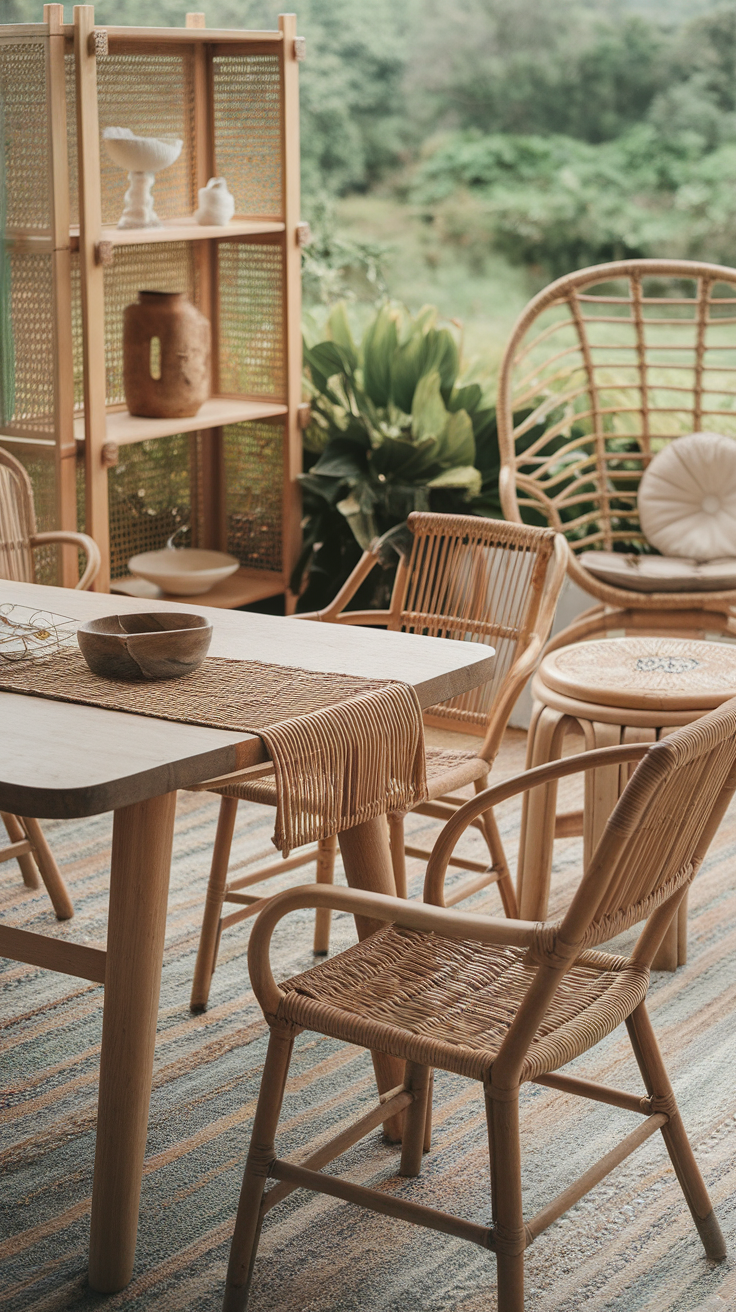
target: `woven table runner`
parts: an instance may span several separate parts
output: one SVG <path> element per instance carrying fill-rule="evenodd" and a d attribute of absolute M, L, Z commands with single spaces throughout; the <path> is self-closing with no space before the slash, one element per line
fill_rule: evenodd
<path fill-rule="evenodd" d="M 321 673 L 248 660 L 238 661 L 210 656 L 198 670 L 182 679 L 153 682 L 116 682 L 93 675 L 79 652 L 70 650 L 37 662 L 0 663 L 0 690 L 49 698 L 201 726 L 255 734 L 263 741 L 273 761 L 278 799 L 274 843 L 286 856 L 292 848 L 326 837 L 390 811 L 407 811 L 427 796 L 422 714 L 415 690 L 406 684 L 333 673 Z"/>

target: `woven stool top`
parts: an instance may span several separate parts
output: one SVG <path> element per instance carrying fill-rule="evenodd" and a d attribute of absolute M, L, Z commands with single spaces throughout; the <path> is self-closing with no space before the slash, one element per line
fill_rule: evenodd
<path fill-rule="evenodd" d="M 539 678 L 546 687 L 565 696 L 600 705 L 645 710 L 711 710 L 736 694 L 736 644 L 658 637 L 637 636 L 586 642 L 558 649 L 545 657 L 539 668 Z"/>

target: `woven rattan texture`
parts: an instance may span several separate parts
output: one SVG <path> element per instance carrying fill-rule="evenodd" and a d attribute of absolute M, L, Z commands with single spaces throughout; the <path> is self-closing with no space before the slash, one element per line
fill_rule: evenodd
<path fill-rule="evenodd" d="M 344 1040 L 479 1079 L 487 1075 L 536 971 L 525 963 L 524 949 L 451 939 L 390 925 L 337 957 L 281 985 L 286 994 L 279 1014 L 297 1023 Z M 599 1038 L 612 1031 L 647 993 L 648 970 L 628 968 L 624 959 L 588 953 L 567 973 L 541 1024 L 527 1056 L 523 1077 L 527 1080 L 558 1064 L 560 1050 L 574 1055 L 588 1045 L 583 1038 L 593 1023 Z"/>
<path fill-rule="evenodd" d="M 58 527 L 58 517 L 56 497 L 56 470 L 53 452 L 49 451 L 34 452 L 28 447 L 20 449 L 13 444 L 8 444 L 8 450 L 23 466 L 31 481 L 33 493 L 33 507 L 37 531 L 47 531 Z M 22 581 L 34 581 L 41 584 L 54 585 L 60 583 L 58 548 L 52 545 L 38 547 L 23 556 L 27 563 L 20 573 L 7 572 L 8 561 L 2 562 L 2 548 L 0 544 L 0 578 L 16 578 Z M 30 521 L 26 510 L 21 516 L 22 524 L 27 526 Z M 0 526 L 0 542 L 4 536 L 4 530 Z"/>
<path fill-rule="evenodd" d="M 637 695 L 641 696 L 643 705 L 650 705 L 652 694 L 663 709 L 667 707 L 669 698 L 688 696 L 712 698 L 710 705 L 714 706 L 734 695 L 736 688 L 736 651 L 732 644 L 680 639 L 630 636 L 626 638 L 578 644 L 552 652 L 542 663 L 539 676 L 547 684 L 582 700 L 590 700 L 594 696 L 606 704 L 617 705 L 623 691 L 627 707 L 637 706 Z"/>
<path fill-rule="evenodd" d="M 192 301 L 196 301 L 196 256 L 190 243 L 171 243 L 115 247 L 113 265 L 106 267 L 104 277 L 105 315 L 106 399 L 108 404 L 124 403 L 123 370 L 123 312 L 126 306 L 136 301 L 139 290 L 178 291 L 186 293 Z"/>
<path fill-rule="evenodd" d="M 180 527 L 190 522 L 191 496 L 190 442 L 187 434 L 167 437 L 124 446 L 120 450 L 119 463 L 108 471 L 111 577 L 118 578 L 128 573 L 127 562 L 132 555 L 164 547 L 169 536 Z"/>
<path fill-rule="evenodd" d="M 18 43 L 11 41 L 0 43 L 0 100 L 4 122 L 5 167 L 8 229 L 48 230 L 51 221 L 49 186 L 49 140 L 47 107 L 45 43 L 41 42 Z"/>
<path fill-rule="evenodd" d="M 66 652 L 44 663 L 20 665 L 0 673 L 1 689 L 187 723 L 261 735 L 273 760 L 278 793 L 275 844 L 284 852 L 393 810 L 410 808 L 425 796 L 424 746 L 421 713 L 415 691 L 407 685 L 246 661 L 211 659 L 186 679 L 149 683 L 112 681 L 93 676 L 79 652 Z"/>
<path fill-rule="evenodd" d="M 530 542 L 516 525 L 485 519 L 458 518 L 458 531 L 449 533 L 447 516 L 424 515 L 411 522 L 414 538 L 409 567 L 409 580 L 401 611 L 400 627 L 405 631 L 488 644 L 497 650 L 492 680 L 480 687 L 432 709 L 432 715 L 480 726 L 486 725 L 489 712 L 518 652 L 526 644 L 533 621 L 532 610 L 538 602 L 555 539 L 552 531 Z"/>
<path fill-rule="evenodd" d="M 193 53 L 191 49 L 182 54 L 156 53 L 115 54 L 97 60 L 97 82 L 100 130 L 113 126 L 125 127 L 142 136 L 176 137 L 184 142 L 179 159 L 156 175 L 153 195 L 156 213 L 163 219 L 192 214 L 195 204 L 195 182 L 193 148 L 194 108 Z M 100 156 L 103 223 L 115 223 L 120 218 L 128 177 L 108 157 L 103 141 Z"/>
<path fill-rule="evenodd" d="M 236 214 L 243 216 L 283 217 L 282 131 L 280 103 L 281 89 L 278 56 L 269 54 L 215 56 L 213 63 L 213 85 L 215 164 L 216 172 L 227 179 L 229 187 L 235 198 Z"/>
<path fill-rule="evenodd" d="M 281 244 L 238 242 L 222 242 L 218 248 L 219 317 L 220 358 L 219 364 L 220 390 L 226 394 L 260 396 L 284 400 L 286 384 L 284 330 L 284 259 Z"/>
<path fill-rule="evenodd" d="M 29 539 L 34 530 L 33 526 L 32 509 L 28 502 L 26 490 L 16 472 L 2 463 L 2 455 L 0 451 L 0 578 L 21 581 L 33 581 L 33 562 Z"/>
<path fill-rule="evenodd" d="M 71 252 L 70 259 L 71 318 L 72 324 L 72 347 L 74 382 L 74 410 L 80 412 L 84 410 L 83 344 L 83 332 L 81 290 L 81 278 L 79 258 L 78 252 Z"/>
<path fill-rule="evenodd" d="M 282 423 L 251 422 L 225 427 L 224 432 L 224 451 L 227 527 L 227 549 L 247 567 L 279 571 L 282 567 L 283 461 L 284 428 Z"/>
<path fill-rule="evenodd" d="M 534 510 L 564 532 L 575 551 L 643 542 L 636 502 L 639 480 L 651 454 L 675 437 L 703 429 L 736 436 L 736 273 L 725 269 L 722 277 L 663 274 L 654 279 L 636 270 L 624 277 L 592 275 L 586 281 L 573 274 L 542 299 L 511 348 L 513 358 L 501 397 L 507 396 L 515 418 L 507 456 L 515 462 L 520 509 L 524 517 L 535 523 Z"/>
<path fill-rule="evenodd" d="M 15 398 L 11 429 L 53 435 L 54 391 L 53 358 L 53 311 L 52 256 L 48 254 L 30 254 L 11 252 L 11 308 L 15 365 Z"/>

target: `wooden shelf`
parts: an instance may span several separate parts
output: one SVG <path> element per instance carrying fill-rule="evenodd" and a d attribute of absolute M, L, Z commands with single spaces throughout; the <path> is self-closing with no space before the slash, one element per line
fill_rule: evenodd
<path fill-rule="evenodd" d="M 258 220 L 234 219 L 225 225 L 199 225 L 191 215 L 170 220 L 164 220 L 161 227 L 148 228 L 120 229 L 114 225 L 103 225 L 100 231 L 100 242 L 107 242 L 114 246 L 147 244 L 177 241 L 208 240 L 220 240 L 245 236 L 254 236 L 285 232 L 285 223 L 275 220 Z M 70 245 L 72 250 L 79 249 L 79 225 L 70 227 Z M 121 172 L 121 207 L 124 180 L 124 176 Z"/>
<path fill-rule="evenodd" d="M 130 415 L 127 410 L 108 411 L 106 418 L 106 440 L 121 445 L 135 443 L 154 438 L 160 438 L 179 433 L 206 430 L 236 423 L 278 417 L 287 413 L 286 404 L 261 401 L 252 401 L 235 398 L 214 397 L 205 402 L 195 416 L 171 419 L 145 418 Z M 74 432 L 77 441 L 85 438 L 84 416 L 77 416 L 74 421 Z"/>
<path fill-rule="evenodd" d="M 162 601 L 204 605 L 217 608 L 232 609 L 283 593 L 285 589 L 284 577 L 279 573 L 242 568 L 207 592 L 193 597 L 162 593 L 158 598 Z M 112 581 L 111 589 L 129 595 L 140 595 L 134 586 L 143 581 L 130 576 Z M 154 595 L 146 591 L 146 597 Z"/>

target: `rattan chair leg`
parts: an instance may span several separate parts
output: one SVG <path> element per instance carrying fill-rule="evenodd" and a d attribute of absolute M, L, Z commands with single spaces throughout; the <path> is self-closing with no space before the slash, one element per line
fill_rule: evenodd
<path fill-rule="evenodd" d="M 211 867 L 190 1000 L 190 1011 L 201 1012 L 206 1009 L 212 977 L 215 968 L 219 941 L 220 921 L 225 892 L 231 848 L 238 803 L 236 798 L 222 797 L 221 801 Z"/>
<path fill-rule="evenodd" d="M 420 1174 L 427 1122 L 427 1109 L 432 1083 L 432 1068 L 407 1060 L 404 1086 L 415 1094 L 415 1100 L 405 1111 L 399 1175 L 412 1178 Z"/>
<path fill-rule="evenodd" d="M 387 816 L 388 822 L 391 857 L 397 896 L 407 898 L 407 886 L 404 817 L 403 813 L 392 813 Z"/>
<path fill-rule="evenodd" d="M 669 1120 L 661 1129 L 668 1152 L 706 1253 L 713 1260 L 722 1260 L 726 1255 L 726 1245 L 707 1190 L 683 1124 L 645 1004 L 643 1001 L 626 1022 L 635 1055 L 646 1086 L 655 1101 L 655 1108 L 669 1112 Z"/>
<path fill-rule="evenodd" d="M 494 1098 L 492 1085 L 486 1087 L 486 1110 L 489 1140 L 494 1235 L 498 1274 L 498 1312 L 524 1312 L 524 1252 L 526 1245 L 522 1203 L 518 1095 L 504 1089 L 502 1098 Z"/>
<path fill-rule="evenodd" d="M 522 807 L 521 835 L 518 860 L 517 893 L 520 918 L 533 920 L 544 919 L 547 911 L 552 864 L 556 814 L 557 781 L 532 789 L 525 795 Z M 535 717 L 533 740 L 530 734 L 527 758 L 527 769 L 550 762 L 561 757 L 564 737 L 570 718 L 547 706 Z"/>
<path fill-rule="evenodd" d="M 481 828 L 490 853 L 492 866 L 499 874 L 497 885 L 505 913 L 509 918 L 518 918 L 518 908 L 516 892 L 506 858 L 505 852 L 493 810 L 488 810 L 481 818 Z M 483 791 L 488 782 L 487 778 L 475 781 L 475 793 Z"/>
<path fill-rule="evenodd" d="M 230 1252 L 223 1312 L 243 1312 L 247 1308 L 249 1288 L 261 1230 L 261 1204 L 270 1166 L 276 1156 L 274 1144 L 296 1031 L 292 1028 L 275 1028 L 271 1031 L 234 1231 Z"/>
<path fill-rule="evenodd" d="M 334 880 L 334 870 L 337 846 L 337 836 L 333 836 L 319 841 L 316 868 L 316 882 L 322 884 L 332 884 Z M 332 911 L 328 908 L 317 908 L 315 914 L 315 924 L 313 950 L 316 955 L 327 955 L 329 948 Z"/>
<path fill-rule="evenodd" d="M 33 846 L 36 862 L 56 915 L 59 920 L 66 920 L 74 917 L 74 907 L 64 880 L 37 819 L 30 817 L 18 817 Z"/>
<path fill-rule="evenodd" d="M 38 889 L 41 885 L 41 879 L 35 861 L 29 853 L 25 853 L 16 857 L 25 886 L 30 889 Z M 23 842 L 27 836 L 18 818 L 14 814 L 0 812 L 1 818 L 11 843 Z"/>
<path fill-rule="evenodd" d="M 432 1134 L 433 1091 L 434 1083 L 434 1070 L 430 1070 L 430 1079 L 427 1097 L 425 1123 L 424 1142 L 424 1152 L 427 1153 L 431 1150 Z"/>

